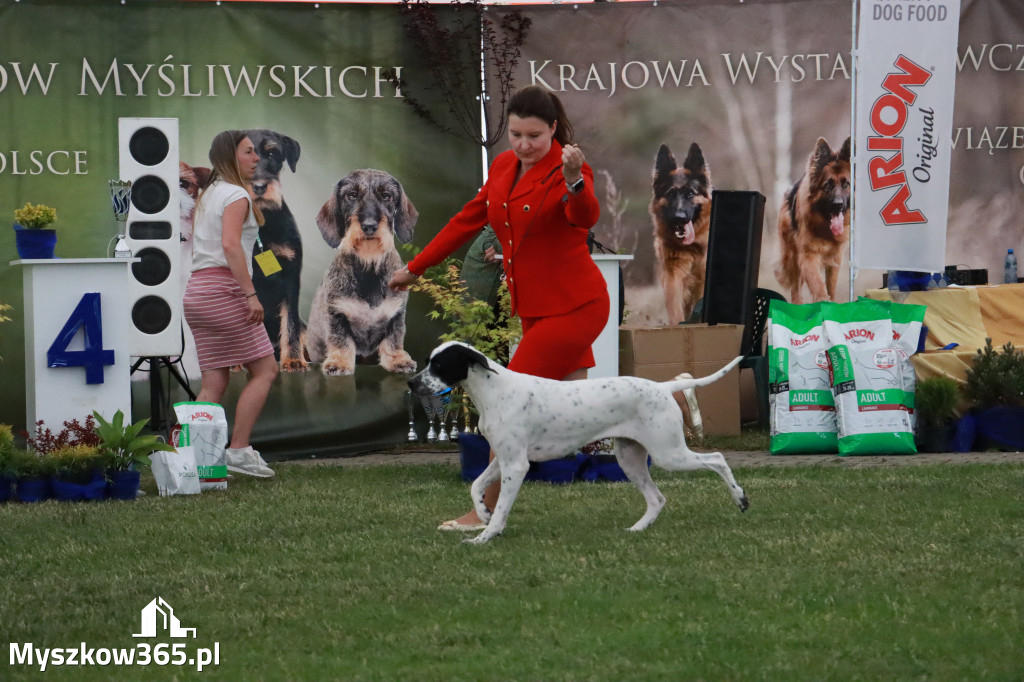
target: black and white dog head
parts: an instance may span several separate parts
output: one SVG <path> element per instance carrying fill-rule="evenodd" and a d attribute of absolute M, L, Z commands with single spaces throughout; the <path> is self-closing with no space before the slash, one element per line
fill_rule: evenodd
<path fill-rule="evenodd" d="M 457 385 L 467 378 L 471 369 L 477 367 L 494 372 L 487 357 L 471 346 L 460 342 L 451 341 L 438 346 L 431 354 L 426 368 L 407 382 L 411 390 L 416 395 L 434 395 L 446 389 Z"/>

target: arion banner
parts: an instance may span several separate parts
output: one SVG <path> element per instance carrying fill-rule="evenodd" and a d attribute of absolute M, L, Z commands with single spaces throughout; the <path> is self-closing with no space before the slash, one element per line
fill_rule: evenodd
<path fill-rule="evenodd" d="M 856 96 L 853 255 L 854 267 L 939 272 L 945 268 L 951 149 L 948 143 L 952 135 L 957 66 L 957 43 L 960 13 L 960 0 L 915 1 L 861 0 L 858 26 Z"/>

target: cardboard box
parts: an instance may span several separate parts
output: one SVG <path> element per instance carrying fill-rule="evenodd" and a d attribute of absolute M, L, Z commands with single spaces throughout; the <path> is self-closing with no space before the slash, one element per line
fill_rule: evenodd
<path fill-rule="evenodd" d="M 743 325 L 727 324 L 710 325 L 702 324 L 687 324 L 668 327 L 637 327 L 629 325 L 621 326 L 619 332 L 619 374 L 625 376 L 635 376 L 656 381 L 668 381 L 685 372 L 695 377 L 705 376 L 716 371 L 739 354 L 744 329 Z M 739 372 L 738 367 L 716 382 L 697 389 L 696 394 L 703 421 L 704 433 L 708 435 L 738 435 L 740 431 L 740 409 Z M 685 401 L 679 393 L 677 400 L 685 414 Z"/>

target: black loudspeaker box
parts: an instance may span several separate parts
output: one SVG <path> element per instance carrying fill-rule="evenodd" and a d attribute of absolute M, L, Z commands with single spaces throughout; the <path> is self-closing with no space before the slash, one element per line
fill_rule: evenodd
<path fill-rule="evenodd" d="M 704 287 L 703 320 L 709 324 L 740 324 L 745 326 L 741 351 L 746 354 L 750 348 L 752 329 L 750 324 L 755 308 L 766 198 L 757 191 L 714 190 L 712 197 L 706 271 Z"/>

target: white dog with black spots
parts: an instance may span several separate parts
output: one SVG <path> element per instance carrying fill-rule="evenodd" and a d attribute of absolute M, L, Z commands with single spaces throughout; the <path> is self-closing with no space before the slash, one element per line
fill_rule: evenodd
<path fill-rule="evenodd" d="M 495 458 L 471 486 L 473 503 L 486 528 L 469 542 L 481 545 L 502 532 L 531 461 L 542 461 L 562 457 L 587 443 L 606 438 L 615 438 L 615 456 L 624 473 L 638 487 L 646 502 L 646 513 L 628 530 L 642 531 L 657 518 L 666 500 L 650 476 L 647 464 L 647 454 L 660 467 L 672 471 L 711 470 L 725 481 L 736 505 L 744 512 L 750 504 L 721 453 L 696 453 L 686 446 L 682 413 L 672 394 L 712 383 L 734 368 L 742 358 L 737 357 L 715 373 L 699 379 L 686 378 L 660 383 L 635 377 L 619 377 L 563 382 L 513 372 L 492 361 L 473 347 L 457 342 L 446 342 L 432 351 L 427 368 L 408 381 L 411 390 L 418 395 L 431 395 L 460 384 L 480 412 L 479 428 L 491 445 Z M 493 514 L 484 504 L 484 490 L 500 477 L 501 489 Z"/>

